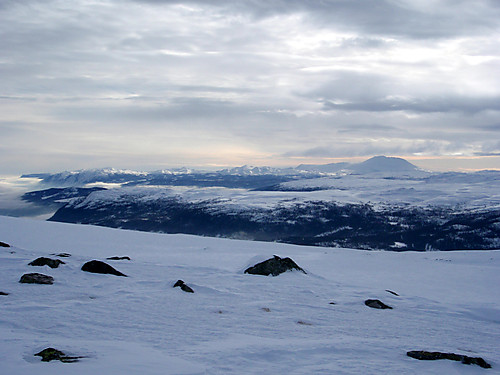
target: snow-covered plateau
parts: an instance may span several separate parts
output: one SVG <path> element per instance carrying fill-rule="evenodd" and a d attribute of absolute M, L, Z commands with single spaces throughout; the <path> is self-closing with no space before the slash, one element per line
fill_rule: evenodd
<path fill-rule="evenodd" d="M 7 295 L 0 295 L 0 373 L 5 374 L 235 374 L 489 374 L 500 373 L 500 293 L 500 251 L 392 252 L 299 246 L 269 242 L 244 241 L 175 234 L 161 234 L 5 217 L 0 217 L 0 240 L 12 247 L 0 247 L 0 291 Z M 274 255 L 291 258 L 308 273 L 287 272 L 275 277 L 244 274 L 245 268 Z M 451 352 L 485 359 L 493 368 L 487 369 L 450 360 L 420 361 L 405 355 L 410 350 Z M 47 347 L 56 348 L 71 356 L 83 357 L 77 363 L 43 362 L 34 354 Z M 93 259 L 105 261 L 129 277 L 82 272 L 82 264 Z M 33 272 L 49 275 L 55 279 L 53 285 L 19 284 L 21 275 Z M 56 259 L 59 253 L 70 253 L 71 257 L 57 258 L 65 262 L 57 268 L 29 266 L 30 261 L 42 256 Z M 394 309 L 380 310 L 364 306 L 365 299 L 379 299 Z M 189 294 L 173 286 L 178 279 L 184 280 L 195 292 Z M 112 256 L 129 256 L 131 260 L 105 260 Z"/>

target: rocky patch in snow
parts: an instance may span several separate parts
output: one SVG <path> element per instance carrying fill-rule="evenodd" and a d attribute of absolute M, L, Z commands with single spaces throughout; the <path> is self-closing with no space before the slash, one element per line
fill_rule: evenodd
<path fill-rule="evenodd" d="M 274 257 L 246 269 L 243 273 L 268 276 L 268 275 L 277 276 L 282 273 L 289 271 L 295 270 L 303 272 L 305 274 L 306 272 L 300 267 L 290 258 L 281 258 L 275 255 Z"/>
<path fill-rule="evenodd" d="M 44 257 L 40 257 L 29 263 L 30 266 L 43 266 L 47 265 L 51 268 L 58 268 L 60 264 L 64 264 L 66 263 L 58 259 L 52 259 Z"/>
<path fill-rule="evenodd" d="M 49 347 L 35 354 L 34 356 L 39 356 L 43 359 L 40 360 L 44 362 L 49 362 L 53 360 L 58 360 L 64 363 L 69 363 L 78 362 L 79 359 L 84 357 L 78 357 L 68 356 L 63 352 L 53 348 Z"/>
<path fill-rule="evenodd" d="M 111 266 L 101 261 L 96 260 L 92 260 L 92 261 L 87 262 L 82 266 L 81 270 L 84 271 L 92 273 L 106 274 L 110 274 L 118 276 L 122 276 L 126 277 L 126 275 L 117 270 Z"/>
<path fill-rule="evenodd" d="M 194 290 L 186 284 L 185 283 L 183 280 L 178 280 L 174 285 L 173 287 L 180 287 L 184 292 L 193 293 L 194 293 Z"/>
<path fill-rule="evenodd" d="M 27 273 L 29 274 L 25 274 L 20 278 L 19 283 L 38 284 L 53 284 L 54 280 L 55 279 L 51 276 L 38 273 Z"/>
<path fill-rule="evenodd" d="M 6 243 L 0 241 L 0 247 L 10 247 L 10 245 Z"/>
<path fill-rule="evenodd" d="M 108 260 L 131 260 L 131 258 L 127 256 L 115 256 L 106 258 Z"/>
<path fill-rule="evenodd" d="M 469 357 L 469 356 L 452 353 L 433 352 L 425 351 L 410 351 L 406 353 L 410 357 L 421 360 L 433 360 L 446 359 L 455 361 L 459 361 L 465 364 L 475 364 L 483 368 L 491 368 L 491 365 L 484 360 L 483 358 L 479 357 Z"/>
<path fill-rule="evenodd" d="M 368 299 L 365 301 L 365 305 L 372 308 L 381 309 L 391 309 L 393 308 L 385 304 L 381 301 L 377 299 Z"/>

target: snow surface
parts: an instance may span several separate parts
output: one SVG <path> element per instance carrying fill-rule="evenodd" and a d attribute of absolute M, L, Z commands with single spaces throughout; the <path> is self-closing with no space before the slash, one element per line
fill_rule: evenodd
<path fill-rule="evenodd" d="M 0 291 L 11 293 L 0 297 L 0 373 L 5 374 L 264 374 L 489 374 L 500 373 L 500 293 L 500 251 L 476 251 L 415 253 L 375 252 L 313 247 L 128 231 L 107 228 L 0 217 L 0 240 L 14 246 L 0 249 Z M 288 272 L 275 278 L 243 274 L 245 268 L 274 255 L 291 257 L 308 273 Z M 419 361 L 406 356 L 408 349 L 452 352 L 482 357 L 494 367 L 488 370 L 451 361 Z M 106 261 L 130 277 L 92 274 L 79 270 L 85 261 L 115 256 L 131 256 L 132 261 Z M 32 354 L 50 346 L 74 356 L 86 356 L 78 363 L 43 362 Z M 27 266 L 37 257 L 62 252 L 72 253 L 58 269 Z M 21 274 L 38 271 L 55 277 L 54 285 L 31 285 L 18 283 Z M 363 302 L 369 298 L 377 298 L 392 306 L 394 310 L 377 310 L 366 307 Z M 172 287 L 177 279 L 182 279 L 196 291 L 193 295 Z M 400 296 L 387 293 L 386 289 L 397 292 Z"/>

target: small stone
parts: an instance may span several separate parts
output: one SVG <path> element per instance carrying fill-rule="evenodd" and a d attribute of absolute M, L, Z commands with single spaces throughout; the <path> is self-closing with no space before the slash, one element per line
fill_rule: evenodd
<path fill-rule="evenodd" d="M 66 253 L 62 252 L 64 253 L 52 254 L 53 255 L 54 255 L 58 257 L 64 257 L 62 258 L 71 257 L 71 254 L 67 253 Z"/>
<path fill-rule="evenodd" d="M 386 290 L 386 292 L 390 293 L 396 296 L 399 296 L 399 294 L 395 292 L 390 290 Z"/>
<path fill-rule="evenodd" d="M 10 245 L 6 243 L 0 241 L 0 247 L 10 247 Z"/>
<path fill-rule="evenodd" d="M 38 273 L 27 273 L 29 274 L 24 274 L 21 278 L 19 282 L 22 283 L 26 283 L 45 284 L 53 284 L 54 280 L 54 278 L 50 276 Z"/>
<path fill-rule="evenodd" d="M 267 275 L 277 276 L 280 274 L 290 270 L 297 270 L 302 272 L 305 274 L 306 272 L 300 267 L 290 258 L 281 258 L 275 255 L 274 257 L 248 268 L 244 272 L 244 273 L 260 275 L 269 276 Z"/>
<path fill-rule="evenodd" d="M 464 364 L 475 364 L 483 368 L 491 368 L 491 365 L 484 360 L 483 358 L 479 357 L 469 357 L 469 356 L 452 353 L 433 352 L 425 351 L 408 351 L 407 356 L 420 360 L 435 360 L 446 359 L 450 360 L 459 361 Z"/>
<path fill-rule="evenodd" d="M 301 320 L 300 320 L 296 322 L 298 323 L 296 324 L 302 325 L 311 326 L 314 324 L 306 322 Z"/>
<path fill-rule="evenodd" d="M 183 280 L 178 280 L 174 285 L 173 287 L 180 287 L 184 292 L 193 293 L 194 293 L 194 290 L 187 285 L 185 284 Z"/>
<path fill-rule="evenodd" d="M 260 309 L 266 312 L 271 312 L 271 309 L 266 307 L 264 307 L 262 308 Z"/>
<path fill-rule="evenodd" d="M 108 257 L 107 260 L 131 260 L 131 258 L 127 256 L 115 256 L 111 257 Z"/>
<path fill-rule="evenodd" d="M 122 276 L 126 277 L 126 275 L 115 269 L 111 266 L 101 261 L 95 260 L 93 260 L 86 263 L 82 266 L 81 270 L 86 272 L 104 274 L 110 274 L 118 276 Z"/>
<path fill-rule="evenodd" d="M 391 309 L 393 308 L 385 304 L 379 300 L 375 299 L 376 300 L 370 299 L 369 299 L 365 301 L 365 305 L 372 308 L 381 309 Z"/>
<path fill-rule="evenodd" d="M 40 257 L 35 260 L 29 263 L 30 266 L 43 266 L 47 265 L 51 268 L 57 268 L 61 264 L 65 264 L 64 262 L 58 259 L 53 259 L 42 257 Z"/>
<path fill-rule="evenodd" d="M 0 295 L 7 296 L 5 295 L 9 295 L 9 293 L 4 292 L 0 291 Z"/>
<path fill-rule="evenodd" d="M 58 360 L 65 363 L 71 363 L 79 361 L 77 360 L 84 357 L 74 357 L 66 356 L 66 354 L 61 351 L 58 350 L 53 348 L 47 348 L 36 354 L 33 356 L 38 356 L 42 357 L 42 361 L 45 362 L 49 362 L 53 360 Z"/>

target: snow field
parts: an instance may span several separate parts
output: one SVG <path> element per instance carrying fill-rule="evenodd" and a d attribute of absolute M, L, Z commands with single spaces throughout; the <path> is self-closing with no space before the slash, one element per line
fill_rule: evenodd
<path fill-rule="evenodd" d="M 176 235 L 156 234 L 0 217 L 0 240 L 11 244 L 13 248 L 0 248 L 0 291 L 11 293 L 0 297 L 0 361 L 3 374 L 93 374 L 260 374 L 264 373 L 315 374 L 461 374 L 500 373 L 500 296 L 497 289 L 500 284 L 500 251 L 406 253 L 357 251 L 346 249 L 321 248 Z M 274 255 L 291 257 L 309 273 L 289 272 L 275 278 L 243 274 L 244 268 Z M 494 367 L 488 370 L 449 361 L 419 361 L 405 356 L 408 350 L 434 350 L 482 357 Z M 32 355 L 49 345 L 70 354 L 87 357 L 76 363 L 42 362 Z M 90 259 L 103 260 L 125 274 L 128 278 L 82 272 L 79 268 Z M 58 269 L 26 265 L 37 257 L 61 252 L 72 253 Z M 22 273 L 39 272 L 55 277 L 54 285 L 30 285 L 17 283 Z M 369 298 L 378 298 L 395 309 L 377 310 L 366 307 L 363 302 Z M 193 295 L 172 287 L 177 279 L 182 279 L 196 291 Z M 105 257 L 129 255 L 132 261 L 106 261 Z M 386 289 L 396 292 L 401 296 L 390 295 Z"/>

